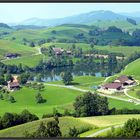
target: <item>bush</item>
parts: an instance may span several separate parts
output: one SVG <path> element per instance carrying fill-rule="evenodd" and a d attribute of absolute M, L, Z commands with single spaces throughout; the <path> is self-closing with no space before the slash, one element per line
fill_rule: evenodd
<path fill-rule="evenodd" d="M 43 114 L 42 118 L 47 118 L 54 117 L 54 114 Z"/>

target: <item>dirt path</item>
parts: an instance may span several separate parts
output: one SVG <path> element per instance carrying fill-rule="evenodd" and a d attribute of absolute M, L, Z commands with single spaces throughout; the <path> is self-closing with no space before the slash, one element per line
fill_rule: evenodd
<path fill-rule="evenodd" d="M 100 134 L 109 130 L 111 130 L 112 126 L 111 127 L 105 128 L 94 133 L 88 136 L 85 137 L 95 137 Z M 118 128 L 123 126 L 125 124 L 120 124 L 122 125 L 118 125 L 114 126 L 114 128 Z"/>
<path fill-rule="evenodd" d="M 55 84 L 51 84 L 45 83 L 45 85 L 52 86 L 61 87 L 75 90 L 83 92 L 88 92 L 89 91 L 94 94 L 94 92 L 89 90 L 86 90 L 72 86 L 59 85 Z M 129 100 L 117 97 L 103 94 L 99 93 L 97 93 L 101 96 L 102 96 L 114 99 L 123 101 L 130 102 Z"/>

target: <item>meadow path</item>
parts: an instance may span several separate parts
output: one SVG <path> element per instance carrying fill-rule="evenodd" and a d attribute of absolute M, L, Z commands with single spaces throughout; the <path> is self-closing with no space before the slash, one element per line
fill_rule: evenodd
<path fill-rule="evenodd" d="M 51 84 L 45 83 L 45 85 L 49 86 L 53 86 L 66 88 L 76 90 L 83 92 L 88 92 L 89 91 L 94 94 L 94 92 L 89 90 L 86 90 L 72 86 L 59 85 L 55 84 Z M 123 101 L 130 102 L 129 100 L 117 97 L 112 96 L 99 93 L 97 93 L 101 96 L 102 96 L 114 99 Z"/>
<path fill-rule="evenodd" d="M 111 127 L 105 128 L 94 133 L 89 135 L 90 136 L 85 136 L 88 137 L 95 137 L 100 134 L 109 130 L 111 130 L 112 126 Z M 120 124 L 122 125 L 118 125 L 114 126 L 114 128 L 118 128 L 123 126 L 125 124 Z"/>

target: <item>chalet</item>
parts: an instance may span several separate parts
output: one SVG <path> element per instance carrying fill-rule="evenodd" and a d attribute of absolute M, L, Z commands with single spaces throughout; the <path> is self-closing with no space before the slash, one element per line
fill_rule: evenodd
<path fill-rule="evenodd" d="M 114 83 L 121 83 L 123 86 L 132 85 L 136 82 L 130 77 L 124 75 L 122 76 L 121 76 L 114 81 Z"/>
<path fill-rule="evenodd" d="M 120 91 L 124 88 L 122 88 L 122 84 L 120 83 L 109 83 L 104 85 L 103 84 L 102 89 L 112 91 L 113 92 Z"/>
<path fill-rule="evenodd" d="M 13 76 L 13 80 L 11 81 L 6 82 L 8 83 L 7 88 L 8 86 L 8 90 L 15 90 L 20 88 L 20 86 L 19 82 L 17 78 L 17 76 Z"/>
<path fill-rule="evenodd" d="M 63 55 L 61 54 L 65 51 L 61 48 L 53 48 L 53 50 L 56 56 L 57 55 Z"/>
<path fill-rule="evenodd" d="M 67 50 L 66 51 L 64 49 L 60 48 L 53 48 L 53 50 L 56 56 L 57 55 L 61 55 L 65 52 L 64 51 L 66 52 L 67 55 L 71 55 L 73 53 L 71 51 Z"/>
<path fill-rule="evenodd" d="M 8 53 L 10 54 L 6 54 L 5 56 L 7 59 L 18 58 L 16 57 L 20 56 L 20 54 L 14 53 Z"/>

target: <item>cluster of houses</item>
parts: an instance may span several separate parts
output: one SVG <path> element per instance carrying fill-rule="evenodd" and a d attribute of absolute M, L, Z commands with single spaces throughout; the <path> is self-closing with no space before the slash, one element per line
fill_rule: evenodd
<path fill-rule="evenodd" d="M 107 83 L 107 84 L 101 86 L 100 91 L 102 90 L 103 91 L 107 91 L 104 93 L 110 93 L 123 92 L 124 89 L 129 86 L 133 86 L 135 84 L 135 80 L 131 77 L 123 75 L 124 76 L 121 76 L 116 79 L 111 83 Z"/>
<path fill-rule="evenodd" d="M 100 54 L 85 54 L 86 57 L 90 57 L 91 56 L 97 58 L 102 58 L 107 59 L 108 57 L 108 55 Z M 127 58 L 125 57 L 116 56 L 116 59 L 120 60 L 125 59 Z"/>
<path fill-rule="evenodd" d="M 57 55 L 62 55 L 65 51 L 67 55 L 71 55 L 73 53 L 71 51 L 62 49 L 63 48 L 53 48 L 53 50 L 55 54 L 55 55 L 59 56 Z"/>
<path fill-rule="evenodd" d="M 20 85 L 18 80 L 18 76 L 13 76 L 13 79 L 7 82 L 8 86 L 7 84 L 7 87 L 9 91 L 13 91 L 20 88 Z"/>

